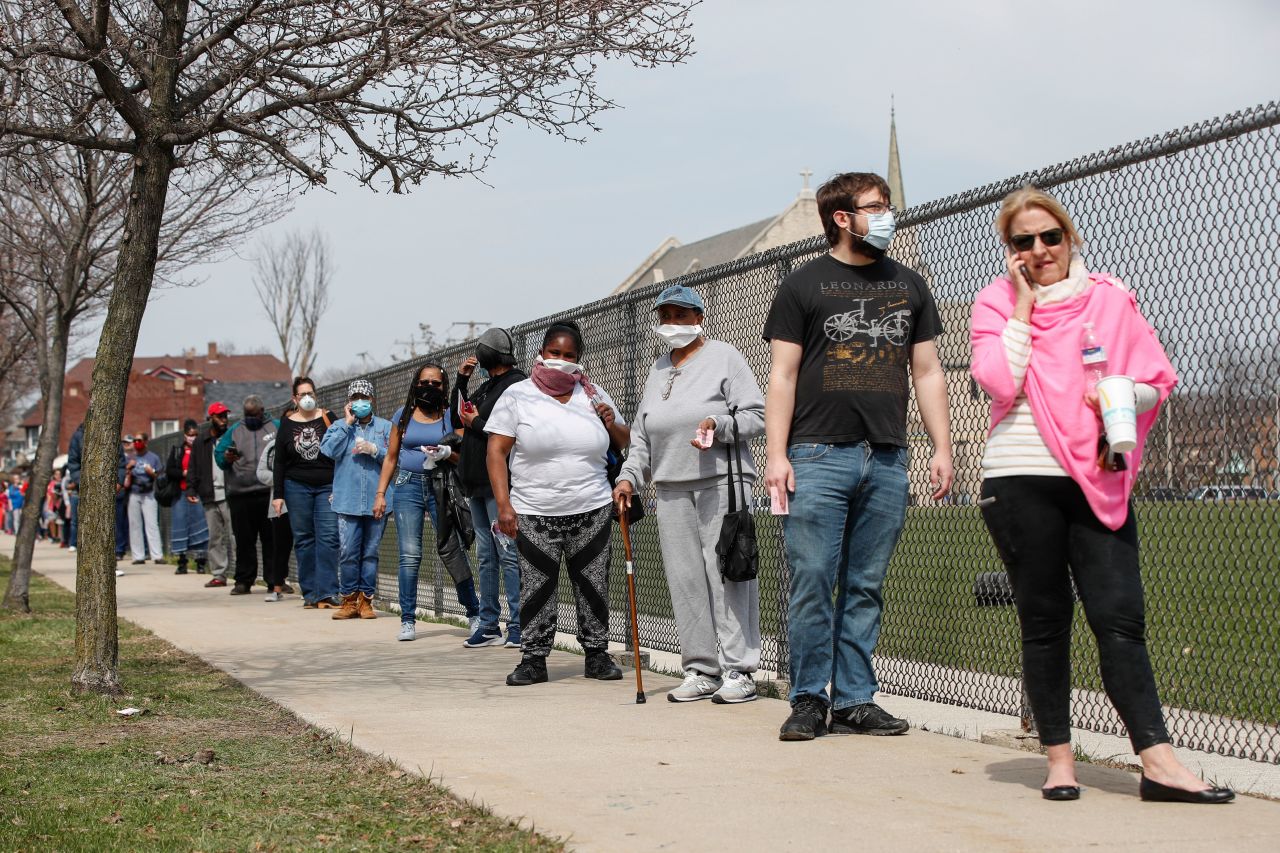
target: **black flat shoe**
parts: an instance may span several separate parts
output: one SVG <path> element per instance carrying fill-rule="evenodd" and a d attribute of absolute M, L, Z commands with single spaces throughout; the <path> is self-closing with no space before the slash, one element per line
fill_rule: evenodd
<path fill-rule="evenodd" d="M 1140 797 L 1143 801 L 1156 802 L 1177 802 L 1197 804 L 1214 804 L 1231 802 L 1235 796 L 1234 791 L 1225 787 L 1215 787 L 1200 791 L 1190 791 L 1165 785 L 1151 780 L 1143 775 L 1140 780 Z"/>
<path fill-rule="evenodd" d="M 1060 785 L 1041 789 L 1042 799 L 1053 801 L 1072 801 L 1080 799 L 1081 790 L 1079 785 Z"/>

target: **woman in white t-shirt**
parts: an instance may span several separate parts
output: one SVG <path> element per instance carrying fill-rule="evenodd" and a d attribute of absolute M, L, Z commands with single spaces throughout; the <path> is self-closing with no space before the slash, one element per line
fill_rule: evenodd
<path fill-rule="evenodd" d="M 620 450 L 630 443 L 630 431 L 608 394 L 589 382 L 578 361 L 583 354 L 583 338 L 577 324 L 567 320 L 549 327 L 529 379 L 510 386 L 495 406 L 484 428 L 489 434 L 487 468 L 497 507 L 499 532 L 517 540 L 506 547 L 517 547 L 521 564 L 520 619 L 523 630 L 523 660 L 505 680 L 509 686 L 523 686 L 547 681 L 546 659 L 555 637 L 558 608 L 557 586 L 562 558 L 565 562 L 575 595 L 579 627 L 578 640 L 586 654 L 584 676 L 602 680 L 620 680 L 621 672 L 608 653 L 608 580 L 611 533 L 611 492 L 606 473 L 606 459 L 611 443 Z"/>

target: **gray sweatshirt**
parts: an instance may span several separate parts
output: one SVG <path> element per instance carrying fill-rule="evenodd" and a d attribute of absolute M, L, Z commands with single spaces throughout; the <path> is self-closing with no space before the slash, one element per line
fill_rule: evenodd
<path fill-rule="evenodd" d="M 764 433 L 764 399 L 753 373 L 738 349 L 727 343 L 708 339 L 692 357 L 673 369 L 670 354 L 662 355 L 649 371 L 640 405 L 632 424 L 630 452 L 618 478 L 631 481 L 637 490 L 650 481 L 660 488 L 695 490 L 715 486 L 727 477 L 726 445 L 732 446 L 733 428 L 729 412 L 736 406 L 738 432 L 743 444 L 741 461 L 749 483 L 757 473 L 746 441 Z M 715 438 L 710 449 L 700 450 L 691 445 L 699 423 L 709 416 L 716 421 Z M 667 399 L 662 398 L 670 383 Z"/>

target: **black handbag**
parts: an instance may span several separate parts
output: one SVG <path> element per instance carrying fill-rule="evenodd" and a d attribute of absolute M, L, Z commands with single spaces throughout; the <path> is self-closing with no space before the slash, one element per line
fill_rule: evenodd
<path fill-rule="evenodd" d="M 720 536 L 715 548 L 722 582 L 745 582 L 758 578 L 758 550 L 754 520 L 745 487 L 745 478 L 741 457 L 741 446 L 736 419 L 736 407 L 730 413 L 733 425 L 734 451 L 726 447 L 729 472 L 729 500 L 728 511 L 723 519 Z M 734 459 L 735 451 L 737 456 L 737 488 L 734 484 Z"/>

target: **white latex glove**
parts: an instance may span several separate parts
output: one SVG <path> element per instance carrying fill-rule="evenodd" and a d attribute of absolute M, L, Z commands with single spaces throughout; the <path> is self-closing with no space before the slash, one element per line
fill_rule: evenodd
<path fill-rule="evenodd" d="M 428 458 L 433 462 L 437 464 L 448 460 L 453 456 L 453 450 L 448 446 L 443 445 L 432 448 L 428 448 L 425 452 Z"/>
<path fill-rule="evenodd" d="M 357 438 L 354 444 L 353 450 L 353 454 L 364 454 L 372 456 L 376 455 L 377 451 L 376 445 L 362 438 Z"/>

